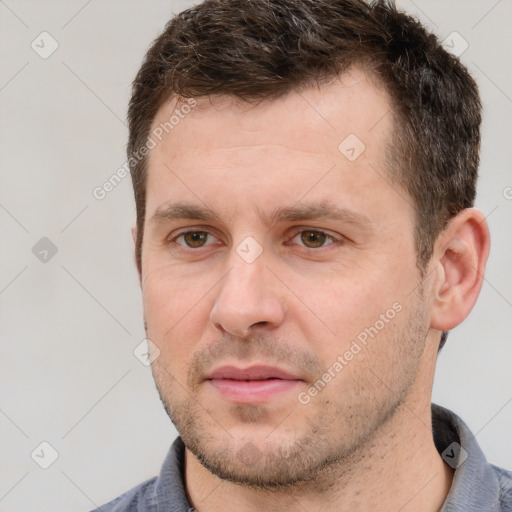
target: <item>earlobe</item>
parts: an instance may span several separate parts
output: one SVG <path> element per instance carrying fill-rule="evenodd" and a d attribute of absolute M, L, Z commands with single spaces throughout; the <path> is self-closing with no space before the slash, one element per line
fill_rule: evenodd
<path fill-rule="evenodd" d="M 474 208 L 469 208 L 462 211 L 452 219 L 448 226 L 438 238 L 434 252 L 435 263 L 438 267 L 438 279 L 434 282 L 432 311 L 431 318 L 431 327 L 440 331 L 448 331 L 458 325 L 468 316 L 476 301 L 480 292 L 481 288 L 490 246 L 490 237 L 488 227 L 482 212 Z"/>

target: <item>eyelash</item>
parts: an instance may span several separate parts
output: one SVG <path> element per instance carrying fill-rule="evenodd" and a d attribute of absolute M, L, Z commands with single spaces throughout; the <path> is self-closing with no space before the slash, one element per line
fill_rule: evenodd
<path fill-rule="evenodd" d="M 342 241 L 342 238 L 337 239 L 337 238 L 320 229 L 307 228 L 296 232 L 290 239 L 290 241 L 294 239 L 302 233 L 307 232 L 324 235 L 329 239 L 333 242 L 314 248 L 303 245 L 301 247 L 304 249 L 313 251 L 324 248 L 334 245 L 334 243 Z M 204 233 L 211 237 L 215 236 L 206 230 L 194 229 L 192 230 L 182 231 L 182 232 L 173 237 L 168 239 L 167 243 L 174 243 L 179 246 L 189 250 L 194 250 L 201 249 L 208 246 L 214 244 L 209 244 L 196 248 L 190 247 L 185 244 L 183 245 L 177 242 L 178 239 L 188 234 L 199 233 Z"/>

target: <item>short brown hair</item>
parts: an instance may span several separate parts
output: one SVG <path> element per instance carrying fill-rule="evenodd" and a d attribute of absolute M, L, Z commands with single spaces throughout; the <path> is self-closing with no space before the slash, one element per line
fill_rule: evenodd
<path fill-rule="evenodd" d="M 415 236 L 419 267 L 423 269 L 430 259 L 436 238 L 453 216 L 474 203 L 479 156 L 481 107 L 476 84 L 459 60 L 443 49 L 441 43 L 416 20 L 395 8 L 392 3 L 384 0 L 368 3 L 362 0 L 208 0 L 175 16 L 151 46 L 133 84 L 133 92 L 129 108 L 129 133 L 128 154 L 136 202 L 138 237 L 136 243 L 137 266 L 141 269 L 143 229 L 145 217 L 147 158 L 132 158 L 147 141 L 156 112 L 170 97 L 189 98 L 216 95 L 230 95 L 249 102 L 273 99 L 311 83 L 320 83 L 341 74 L 353 65 L 363 64 L 388 92 L 393 104 L 394 134 L 390 134 L 388 166 L 390 175 L 412 198 L 417 218 Z"/>

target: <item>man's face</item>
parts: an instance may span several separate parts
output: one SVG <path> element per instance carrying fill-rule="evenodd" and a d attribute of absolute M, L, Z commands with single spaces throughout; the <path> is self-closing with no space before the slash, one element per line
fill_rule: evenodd
<path fill-rule="evenodd" d="M 142 284 L 147 336 L 161 351 L 151 367 L 159 393 L 187 448 L 218 476 L 250 485 L 272 487 L 310 479 L 322 469 L 352 453 L 372 439 L 414 387 L 429 326 L 429 305 L 421 292 L 415 252 L 413 207 L 405 192 L 391 182 L 386 167 L 385 145 L 392 142 L 393 130 L 389 101 L 384 92 L 370 83 L 362 72 L 355 70 L 341 80 L 251 107 L 226 98 L 204 99 L 173 128 L 149 154 L 147 204 L 142 253 Z M 160 109 L 152 128 L 169 121 L 175 107 L 174 100 Z M 209 210 L 214 219 L 190 213 Z"/>

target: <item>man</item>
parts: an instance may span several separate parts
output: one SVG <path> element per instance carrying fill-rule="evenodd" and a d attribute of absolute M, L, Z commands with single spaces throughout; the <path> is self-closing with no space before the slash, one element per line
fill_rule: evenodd
<path fill-rule="evenodd" d="M 153 44 L 135 80 L 129 112 L 129 153 L 137 210 L 137 224 L 133 234 L 154 380 L 165 408 L 180 434 L 167 455 L 160 474 L 100 508 L 104 511 L 269 510 L 512 511 L 512 474 L 487 463 L 472 434 L 454 413 L 430 403 L 436 359 L 449 331 L 467 317 L 480 293 L 489 247 L 489 232 L 482 212 L 473 208 L 479 155 L 480 102 L 476 85 L 460 62 L 417 22 L 383 1 L 372 5 L 357 0 L 209 0 L 176 16 Z"/>

